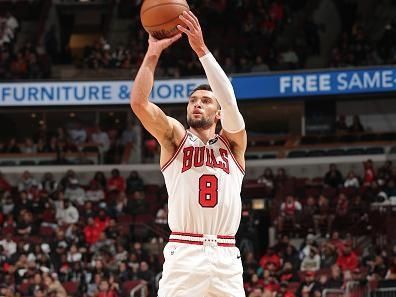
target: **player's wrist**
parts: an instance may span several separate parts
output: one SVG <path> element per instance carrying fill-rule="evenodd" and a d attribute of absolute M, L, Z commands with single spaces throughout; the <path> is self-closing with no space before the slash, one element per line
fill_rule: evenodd
<path fill-rule="evenodd" d="M 197 53 L 198 58 L 200 58 L 204 56 L 209 53 L 209 49 L 205 46 L 207 45 L 203 45 L 198 47 L 195 49 L 196 55 Z"/>

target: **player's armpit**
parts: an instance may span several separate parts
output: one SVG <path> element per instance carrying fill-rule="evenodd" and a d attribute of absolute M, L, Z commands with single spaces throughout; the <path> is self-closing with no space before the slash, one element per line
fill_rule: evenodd
<path fill-rule="evenodd" d="M 139 103 L 132 101 L 131 106 L 132 109 L 143 125 L 148 132 L 156 138 L 159 143 L 163 146 L 176 145 L 182 140 L 185 134 L 185 130 L 182 124 L 175 119 L 166 115 L 158 106 L 153 103 L 148 101 Z"/>
<path fill-rule="evenodd" d="M 236 158 L 239 164 L 240 164 L 245 167 L 245 154 L 247 146 L 247 134 L 245 129 L 235 133 L 231 133 L 226 131 L 223 128 L 220 132 L 220 135 L 224 137 L 228 142 L 230 146 L 230 148 L 232 152 Z"/>

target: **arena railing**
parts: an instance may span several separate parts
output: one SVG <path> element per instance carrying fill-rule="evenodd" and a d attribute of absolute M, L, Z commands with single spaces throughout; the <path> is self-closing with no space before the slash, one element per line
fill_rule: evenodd
<path fill-rule="evenodd" d="M 345 291 L 341 289 L 325 289 L 322 294 L 323 297 L 344 297 L 345 293 Z"/>
<path fill-rule="evenodd" d="M 376 289 L 372 291 L 370 296 L 373 297 L 396 297 L 396 287 L 392 288 L 382 288 Z"/>

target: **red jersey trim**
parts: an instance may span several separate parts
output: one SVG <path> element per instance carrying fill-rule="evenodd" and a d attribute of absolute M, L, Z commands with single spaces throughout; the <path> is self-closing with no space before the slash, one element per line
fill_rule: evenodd
<path fill-rule="evenodd" d="M 187 139 L 188 135 L 187 130 L 186 133 L 184 137 L 178 147 L 176 151 L 170 160 L 167 162 L 165 164 L 161 169 L 162 172 L 172 163 L 179 153 L 180 151 Z"/>
<path fill-rule="evenodd" d="M 245 175 L 245 171 L 241 165 L 236 159 L 233 153 L 232 152 L 228 142 L 224 137 L 219 134 L 219 136 L 218 134 L 220 140 L 224 143 L 233 159 L 237 166 L 239 168 L 243 175 Z"/>
<path fill-rule="evenodd" d="M 171 235 L 189 236 L 192 237 L 201 237 L 202 239 L 203 235 L 203 234 L 188 233 L 180 232 L 172 232 Z"/>
<path fill-rule="evenodd" d="M 203 242 L 197 241 L 182 240 L 176 239 L 169 239 L 169 242 L 173 242 L 186 244 L 199 245 L 203 245 Z M 225 247 L 235 247 L 235 245 L 234 244 L 222 243 L 217 243 L 218 246 Z"/>

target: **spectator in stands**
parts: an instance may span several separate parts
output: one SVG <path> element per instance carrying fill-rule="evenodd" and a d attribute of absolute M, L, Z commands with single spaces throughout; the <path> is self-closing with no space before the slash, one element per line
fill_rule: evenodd
<path fill-rule="evenodd" d="M 360 133 L 365 131 L 365 130 L 360 120 L 360 117 L 358 115 L 354 115 L 353 118 L 353 120 L 351 126 L 349 127 L 349 131 L 352 133 Z"/>
<path fill-rule="evenodd" d="M 334 265 L 331 266 L 330 276 L 325 285 L 324 284 L 324 288 L 334 289 L 338 289 L 342 287 L 343 283 L 343 279 L 341 271 L 339 267 L 340 266 Z"/>
<path fill-rule="evenodd" d="M 77 223 L 79 219 L 79 213 L 76 207 L 74 207 L 72 203 L 67 199 L 63 199 L 65 200 L 61 201 L 60 206 L 56 211 L 56 218 L 58 222 L 59 225 L 68 225 Z"/>
<path fill-rule="evenodd" d="M 56 293 L 56 297 L 66 297 L 68 296 L 66 291 L 60 282 L 53 276 L 48 274 L 44 276 L 44 283 L 47 288 L 48 292 L 55 291 Z"/>
<path fill-rule="evenodd" d="M 345 180 L 344 185 L 345 188 L 351 187 L 352 188 L 359 188 L 360 185 L 358 177 L 356 176 L 354 171 L 352 169 L 348 174 Z"/>
<path fill-rule="evenodd" d="M 343 271 L 347 270 L 352 271 L 358 267 L 359 265 L 359 260 L 357 255 L 352 251 L 352 247 L 350 242 L 346 242 L 343 249 L 342 253 L 338 256 L 337 263 L 336 263 L 341 269 Z"/>
<path fill-rule="evenodd" d="M 32 213 L 29 211 L 24 209 L 20 212 L 16 227 L 16 231 L 18 235 L 23 235 L 21 236 L 29 235 L 33 234 L 33 231 L 37 231 L 33 229 L 33 220 Z"/>
<path fill-rule="evenodd" d="M 338 255 L 335 246 L 333 245 L 329 242 L 325 242 L 321 245 L 320 250 L 321 248 L 321 268 L 327 268 L 334 267 L 332 266 L 336 263 Z"/>
<path fill-rule="evenodd" d="M 25 140 L 24 144 L 21 147 L 21 152 L 24 153 L 36 153 L 37 151 L 36 145 L 33 142 L 32 138 L 28 137 Z"/>
<path fill-rule="evenodd" d="M 384 163 L 384 165 L 379 168 L 378 171 L 377 177 L 377 181 L 380 186 L 382 186 L 388 182 L 393 177 L 392 168 L 392 161 L 388 160 Z"/>
<path fill-rule="evenodd" d="M 312 296 L 317 296 L 315 295 L 318 290 L 320 294 L 321 290 L 320 284 L 315 281 L 315 272 L 311 271 L 307 271 L 305 274 L 304 280 L 300 285 L 296 291 L 295 293 L 297 297 Z"/>
<path fill-rule="evenodd" d="M 5 146 L 2 151 L 4 153 L 19 153 L 21 152 L 19 147 L 16 142 L 16 140 L 15 138 L 11 138 L 7 144 Z"/>
<path fill-rule="evenodd" d="M 131 171 L 130 174 L 126 180 L 126 193 L 128 194 L 132 194 L 137 191 L 143 191 L 144 189 L 144 184 L 143 180 L 139 175 L 137 171 Z"/>
<path fill-rule="evenodd" d="M 263 175 L 262 175 L 258 178 L 257 183 L 262 184 L 263 184 L 268 188 L 272 190 L 274 187 L 274 178 L 273 173 L 271 169 L 272 168 L 266 168 L 264 171 Z"/>
<path fill-rule="evenodd" d="M 110 140 L 108 134 L 101 129 L 100 125 L 96 125 L 96 126 L 91 136 L 91 139 L 92 143 L 98 146 L 100 155 L 100 163 L 104 163 L 106 153 L 107 153 L 110 147 Z"/>
<path fill-rule="evenodd" d="M 302 210 L 302 224 L 304 229 L 308 230 L 312 230 L 315 226 L 314 221 L 314 217 L 318 212 L 318 207 L 317 202 L 313 196 L 309 196 L 306 200 L 306 202 Z"/>
<path fill-rule="evenodd" d="M 291 263 L 293 270 L 293 272 L 295 272 L 299 269 L 300 265 L 300 259 L 298 250 L 292 245 L 290 243 L 286 248 L 285 253 L 284 253 L 282 258 L 284 261 L 284 263 Z"/>
<path fill-rule="evenodd" d="M 38 184 L 36 180 L 29 171 L 25 170 L 23 173 L 18 184 L 18 191 L 29 191 L 33 185 L 37 185 Z"/>
<path fill-rule="evenodd" d="M 343 178 L 341 172 L 337 169 L 336 165 L 332 163 L 332 164 L 329 165 L 329 171 L 325 174 L 324 179 L 324 183 L 328 186 L 335 188 L 336 188 L 340 187 L 343 183 Z"/>
<path fill-rule="evenodd" d="M 101 186 L 96 180 L 92 180 L 89 184 L 89 187 L 87 191 L 86 192 L 86 198 L 88 201 L 97 202 L 104 200 L 105 196 L 105 194 Z"/>
<path fill-rule="evenodd" d="M 278 227 L 280 232 L 284 231 L 284 227 L 287 223 L 290 227 L 295 228 L 293 227 L 299 228 L 299 225 L 300 213 L 302 209 L 301 203 L 297 201 L 293 195 L 288 195 L 285 200 L 281 205 L 280 209 L 281 213 L 278 219 Z"/>
<path fill-rule="evenodd" d="M 122 156 L 122 164 L 133 163 L 141 163 L 142 154 L 141 151 L 142 142 L 142 138 L 141 125 L 133 123 L 128 124 L 126 128 L 121 135 L 121 139 L 120 143 L 123 151 Z"/>
<path fill-rule="evenodd" d="M 120 175 L 120 171 L 117 169 L 112 169 L 111 173 L 111 177 L 108 179 L 107 184 L 107 190 L 109 191 L 113 191 L 120 192 L 125 191 L 125 178 Z"/>
<path fill-rule="evenodd" d="M 284 185 L 288 178 L 286 172 L 284 168 L 278 168 L 275 178 L 275 187 L 278 187 Z"/>
<path fill-rule="evenodd" d="M 107 180 L 104 173 L 101 171 L 97 171 L 94 176 L 94 178 L 90 181 L 96 181 L 100 186 L 104 191 L 107 187 Z"/>
<path fill-rule="evenodd" d="M 45 172 L 41 184 L 42 189 L 48 193 L 50 195 L 54 193 L 58 187 L 58 183 L 56 182 L 52 173 L 50 172 Z"/>
<path fill-rule="evenodd" d="M 69 184 L 66 188 L 64 194 L 65 198 L 70 200 L 72 203 L 76 203 L 78 205 L 83 205 L 86 200 L 86 195 L 85 191 L 79 184 L 79 183 L 78 179 L 74 178 L 69 180 Z"/>
<path fill-rule="evenodd" d="M 87 133 L 83 126 L 81 122 L 76 122 L 74 128 L 69 129 L 69 133 L 71 141 L 78 146 L 86 142 L 87 138 Z"/>
<path fill-rule="evenodd" d="M 92 245 L 98 241 L 100 236 L 101 231 L 100 227 L 96 224 L 94 218 L 92 217 L 88 217 L 87 221 L 87 225 L 84 228 L 84 233 L 85 241 L 88 245 Z"/>
<path fill-rule="evenodd" d="M 365 162 L 363 162 L 364 169 L 363 184 L 365 187 L 369 186 L 376 180 L 376 176 L 372 160 L 371 161 L 370 159 Z"/>
<path fill-rule="evenodd" d="M 96 295 L 95 293 L 95 297 L 117 297 L 118 295 L 118 290 L 115 286 L 114 288 L 114 282 L 111 287 L 108 280 L 104 279 L 102 279 L 99 285 L 99 291 Z"/>
<path fill-rule="evenodd" d="M 0 193 L 9 192 L 11 190 L 11 186 L 10 184 L 2 172 L 0 172 Z"/>
<path fill-rule="evenodd" d="M 341 114 L 336 122 L 336 133 L 344 133 L 348 131 L 348 127 L 346 121 L 346 116 L 342 114 Z"/>
<path fill-rule="evenodd" d="M 168 224 L 168 205 L 166 202 L 163 207 L 158 210 L 156 214 L 155 222 L 160 225 L 164 227 Z"/>
<path fill-rule="evenodd" d="M 300 270 L 303 271 L 318 271 L 320 268 L 321 263 L 320 265 L 321 260 L 320 256 L 316 247 L 312 246 L 311 247 L 309 250 L 309 254 L 304 256 L 304 257 L 302 260 Z"/>
<path fill-rule="evenodd" d="M 6 233 L 4 238 L 1 240 L 0 241 L 0 246 L 2 246 L 4 250 L 4 254 L 5 254 L 7 258 L 11 258 L 11 256 L 15 254 L 17 250 L 17 245 L 15 241 L 13 241 L 11 233 Z"/>
<path fill-rule="evenodd" d="M 334 224 L 334 228 L 337 230 L 344 230 L 345 226 L 346 228 L 350 222 L 350 217 L 348 216 L 349 212 L 349 202 L 345 194 L 341 192 L 338 196 L 338 198 L 335 211 Z"/>
<path fill-rule="evenodd" d="M 272 248 L 268 248 L 266 254 L 262 256 L 259 262 L 260 267 L 264 270 L 267 269 L 268 265 L 270 264 L 274 265 L 274 270 L 276 271 L 280 269 L 281 265 L 281 259 L 278 254 L 276 254 L 274 250 Z"/>

